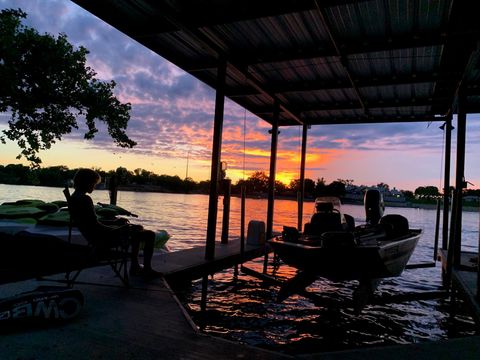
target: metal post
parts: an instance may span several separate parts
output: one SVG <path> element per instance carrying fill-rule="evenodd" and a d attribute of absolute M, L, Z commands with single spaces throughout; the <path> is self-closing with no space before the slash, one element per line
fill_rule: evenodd
<path fill-rule="evenodd" d="M 202 280 L 202 285 L 201 302 L 200 306 L 202 315 L 202 319 L 206 318 L 205 317 L 205 313 L 207 306 L 207 301 L 208 281 L 208 275 L 203 275 Z"/>
<path fill-rule="evenodd" d="M 477 256 L 477 300 L 479 300 L 480 302 L 480 220 L 479 223 L 479 232 Z"/>
<path fill-rule="evenodd" d="M 455 215 L 457 207 L 457 200 L 456 191 L 452 191 L 452 197 L 451 195 L 452 201 L 451 212 L 452 214 L 450 220 L 451 221 L 450 226 L 450 230 L 448 247 L 447 254 L 445 285 L 450 288 L 451 278 L 452 269 L 453 267 L 454 245 L 456 237 L 455 233 L 456 229 L 455 223 L 456 219 Z"/>
<path fill-rule="evenodd" d="M 109 178 L 108 183 L 108 188 L 109 192 L 110 202 L 111 205 L 116 205 L 117 203 L 118 189 L 118 183 L 116 174 L 114 174 Z"/>
<path fill-rule="evenodd" d="M 216 99 L 215 106 L 214 129 L 213 137 L 212 156 L 209 199 L 208 218 L 205 259 L 208 260 L 213 260 L 215 253 L 215 240 L 218 205 L 218 193 L 219 183 L 218 181 L 221 158 L 221 145 L 223 125 L 225 90 L 226 69 L 227 65 L 226 61 L 222 60 L 218 66 L 217 77 Z"/>
<path fill-rule="evenodd" d="M 277 151 L 278 139 L 278 130 L 279 110 L 279 106 L 278 101 L 274 101 L 274 114 L 272 124 L 271 152 L 270 161 L 269 184 L 268 194 L 267 223 L 266 238 L 268 239 L 272 238 L 273 230 L 274 197 L 275 186 L 276 164 Z"/>
<path fill-rule="evenodd" d="M 302 231 L 303 219 L 303 204 L 305 196 L 305 167 L 306 157 L 307 135 L 308 127 L 305 123 L 303 126 L 302 139 L 301 165 L 300 166 L 300 194 L 298 204 L 298 220 L 297 227 L 298 231 Z"/>
<path fill-rule="evenodd" d="M 444 129 L 445 133 L 445 139 L 444 180 L 444 187 L 443 191 L 444 195 L 443 204 L 443 217 L 442 240 L 442 249 L 446 250 L 448 246 L 448 235 L 449 231 L 448 224 L 449 219 L 450 195 L 450 174 L 451 152 L 451 140 L 452 122 L 452 118 L 450 117 L 446 120 Z"/>
<path fill-rule="evenodd" d="M 245 208 L 246 190 L 245 185 L 241 185 L 241 223 L 240 236 L 241 244 L 240 242 L 241 247 L 240 249 L 241 263 L 243 263 L 244 256 L 245 242 Z"/>
<path fill-rule="evenodd" d="M 224 179 L 223 182 L 224 193 L 223 202 L 223 215 L 222 228 L 221 243 L 223 244 L 228 244 L 229 226 L 230 203 L 231 195 L 231 180 L 229 179 Z"/>
<path fill-rule="evenodd" d="M 276 168 L 277 147 L 278 143 L 278 131 L 279 109 L 279 104 L 277 100 L 275 100 L 274 105 L 274 111 L 272 124 L 272 128 L 271 151 L 270 162 L 269 185 L 268 195 L 267 214 L 267 218 L 266 239 L 271 239 L 273 235 L 273 225 L 274 203 L 275 182 Z M 267 247 L 268 245 L 266 242 L 265 247 L 263 271 L 266 274 L 268 263 L 268 251 Z"/>
<path fill-rule="evenodd" d="M 435 231 L 434 243 L 433 260 L 434 262 L 437 261 L 438 250 L 439 234 L 440 215 L 441 203 L 441 199 L 438 199 L 437 202 L 436 222 Z"/>
<path fill-rule="evenodd" d="M 455 233 L 453 265 L 455 267 L 460 265 L 462 236 L 461 232 L 462 228 L 462 194 L 465 182 L 464 174 L 465 160 L 466 129 L 465 95 L 463 91 L 460 91 L 458 97 L 457 129 L 457 143 L 456 166 L 456 183 L 455 188 L 457 200 L 456 204 L 455 227 L 456 225 Z"/>

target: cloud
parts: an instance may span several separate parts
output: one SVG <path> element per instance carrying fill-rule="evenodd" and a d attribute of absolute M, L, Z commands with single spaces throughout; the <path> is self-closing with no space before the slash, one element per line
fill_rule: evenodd
<path fill-rule="evenodd" d="M 102 80 L 117 82 L 115 93 L 121 101 L 132 103 L 131 119 L 127 132 L 139 145 L 133 150 L 126 150 L 115 147 L 103 124 L 98 124 L 99 132 L 88 146 L 99 150 L 114 153 L 126 152 L 163 159 L 183 158 L 188 151 L 191 160 L 201 168 L 209 169 L 212 144 L 215 94 L 212 89 L 164 59 L 69 1 L 57 0 L 0 0 L 0 8 L 21 8 L 28 13 L 26 23 L 42 33 L 47 32 L 55 35 L 64 32 L 75 46 L 84 46 L 89 50 L 88 63 Z M 387 124 L 337 125 L 314 126 L 308 131 L 307 158 L 307 173 L 311 178 L 322 177 L 331 172 L 339 172 L 338 176 L 332 173 L 331 177 L 366 178 L 383 176 L 382 169 L 395 170 L 391 159 L 393 154 L 404 157 L 402 164 L 416 164 L 416 175 L 438 173 L 438 166 L 430 160 L 439 158 L 443 148 L 443 132 L 437 128 L 441 123 L 392 123 Z M 258 118 L 228 99 L 225 104 L 222 146 L 222 160 L 228 161 L 230 171 L 238 175 L 246 171 L 268 171 L 270 159 L 271 125 Z M 294 177 L 298 172 L 300 157 L 302 130 L 300 126 L 279 129 L 277 170 Z M 467 165 L 477 151 L 480 143 L 480 123 L 477 116 L 469 116 L 467 142 Z M 83 131 L 78 131 L 66 137 L 66 141 L 83 142 Z M 472 178 L 480 179 L 480 175 L 472 166 L 469 171 Z M 423 170 L 416 160 L 420 156 L 424 157 Z M 369 160 L 377 163 L 369 165 Z"/>

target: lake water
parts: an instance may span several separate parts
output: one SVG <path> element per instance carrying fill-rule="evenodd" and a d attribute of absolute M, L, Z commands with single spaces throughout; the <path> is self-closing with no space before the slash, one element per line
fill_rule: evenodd
<path fill-rule="evenodd" d="M 357 282 L 335 283 L 325 280 L 318 280 L 307 289 L 320 295 L 317 303 L 295 294 L 279 305 L 275 300 L 278 287 L 265 285 L 262 281 L 241 273 L 235 277 L 232 270 L 227 270 L 209 279 L 208 312 L 201 314 L 200 309 L 201 284 L 198 280 L 178 294 L 196 322 L 201 322 L 205 332 L 253 345 L 294 354 L 384 345 L 424 342 L 469 335 L 475 332 L 472 319 L 460 310 L 456 317 L 449 317 L 449 304 L 447 300 L 416 301 L 378 306 L 367 306 L 360 315 L 354 313 L 352 309 L 341 305 L 344 301 L 350 299 Z M 172 251 L 204 245 L 206 234 L 208 196 L 200 195 L 125 192 L 119 192 L 118 205 L 138 214 L 140 218 L 131 220 L 153 230 L 166 229 L 172 236 L 167 245 Z M 399 278 L 385 279 L 376 290 L 382 294 L 394 295 L 404 292 L 438 290 L 441 285 L 441 273 L 439 264 L 434 268 L 407 270 Z M 410 262 L 432 262 L 436 211 L 425 209 L 399 208 L 387 208 L 386 213 L 396 213 L 407 217 L 412 228 L 421 228 L 424 232 Z M 63 195 L 60 188 L 0 185 L 0 203 L 22 199 L 63 200 Z M 477 252 L 478 246 L 479 213 L 466 211 L 463 215 L 462 249 Z M 289 200 L 275 200 L 274 231 L 281 231 L 283 225 L 297 226 L 297 203 Z M 263 199 L 246 199 L 246 220 L 266 220 L 267 201 Z M 231 198 L 230 238 L 238 237 L 240 232 L 240 198 Z M 363 206 L 343 205 L 343 212 L 353 215 L 358 225 L 364 221 Z M 294 274 L 294 270 L 284 265 L 277 269 L 269 265 L 269 274 L 273 271 L 279 278 L 288 278 Z M 93 202 L 108 202 L 108 193 L 104 190 L 98 190 L 92 193 Z M 313 210 L 313 202 L 304 204 L 304 222 L 308 221 Z M 220 197 L 217 231 L 219 240 L 221 231 L 222 201 Z M 261 271 L 262 259 L 246 265 Z"/>

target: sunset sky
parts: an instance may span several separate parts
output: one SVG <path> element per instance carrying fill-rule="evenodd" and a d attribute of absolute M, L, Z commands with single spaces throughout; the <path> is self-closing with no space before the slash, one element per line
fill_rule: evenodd
<path fill-rule="evenodd" d="M 70 167 L 93 167 L 109 170 L 122 166 L 130 170 L 141 168 L 160 174 L 186 176 L 188 159 L 188 175 L 197 181 L 209 179 L 215 93 L 211 88 L 69 1 L 61 0 L 0 0 L 0 8 L 20 8 L 28 14 L 26 24 L 35 28 L 41 33 L 59 34 L 64 32 L 75 46 L 84 46 L 89 50 L 88 63 L 97 73 L 98 78 L 108 81 L 113 79 L 117 84 L 115 92 L 120 101 L 132 103 L 131 119 L 127 132 L 138 144 L 134 149 L 125 150 L 114 146 L 106 131 L 100 131 L 93 141 L 84 141 L 81 130 L 73 133 L 47 151 L 40 154 L 44 166 L 63 165 Z M 316 180 L 322 177 L 328 182 L 338 179 L 352 179 L 356 185 L 371 185 L 383 182 L 399 189 L 412 190 L 419 186 L 430 185 L 441 187 L 442 171 L 443 132 L 439 129 L 441 123 L 317 126 L 308 131 L 306 177 Z M 268 171 L 270 154 L 270 125 L 227 99 L 225 107 L 222 160 L 228 163 L 227 176 L 235 181 L 248 176 L 254 171 Z M 280 128 L 276 179 L 286 182 L 299 177 L 301 138 L 301 127 Z M 468 115 L 467 135 L 466 179 L 480 188 L 480 168 L 477 163 L 480 152 L 480 124 L 478 115 Z M 15 144 L 0 145 L 0 164 L 20 163 L 15 156 L 21 151 Z M 0 129 L 5 129 L 9 115 L 3 112 L 0 116 Z"/>

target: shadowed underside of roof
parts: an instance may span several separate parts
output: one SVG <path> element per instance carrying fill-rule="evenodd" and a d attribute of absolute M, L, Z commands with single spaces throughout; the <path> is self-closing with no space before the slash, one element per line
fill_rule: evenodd
<path fill-rule="evenodd" d="M 279 125 L 406 122 L 442 120 L 456 112 L 459 90 L 467 96 L 465 108 L 468 113 L 480 113 L 480 58 L 478 46 L 480 27 L 475 1 L 455 0 L 320 0 L 316 1 L 272 0 L 173 0 L 159 1 L 137 0 L 72 0 L 76 3 L 210 86 L 217 89 L 217 68 L 223 62 L 227 63 L 225 91 L 226 96 L 268 122 L 272 122 L 275 102 L 279 105 Z"/>

